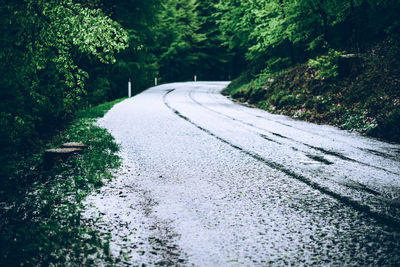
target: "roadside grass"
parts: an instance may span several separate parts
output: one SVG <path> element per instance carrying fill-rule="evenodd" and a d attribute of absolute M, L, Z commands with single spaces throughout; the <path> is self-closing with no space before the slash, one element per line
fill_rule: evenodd
<path fill-rule="evenodd" d="M 83 152 L 60 162 L 50 170 L 44 170 L 43 165 L 43 151 L 34 155 L 28 159 L 21 159 L 18 170 L 13 177 L 8 178 L 6 185 L 2 186 L 0 194 L 0 247 L 1 251 L 0 266 L 48 265 L 52 266 L 77 265 L 90 265 L 100 258 L 112 264 L 113 260 L 110 255 L 108 240 L 100 238 L 99 234 L 83 224 L 81 220 L 82 202 L 86 196 L 103 185 L 105 181 L 112 179 L 112 170 L 120 166 L 120 158 L 115 154 L 119 149 L 113 138 L 106 130 L 94 125 L 96 118 L 101 117 L 115 104 L 124 99 L 114 101 L 80 111 L 77 116 L 64 130 L 60 132 L 47 144 L 45 148 L 57 147 L 66 142 L 82 142 L 89 146 Z"/>
<path fill-rule="evenodd" d="M 77 119 L 95 119 L 103 117 L 107 112 L 109 110 L 116 104 L 126 99 L 127 98 L 123 98 L 119 99 L 101 104 L 94 107 L 87 108 L 82 110 L 78 111 L 76 115 Z"/>

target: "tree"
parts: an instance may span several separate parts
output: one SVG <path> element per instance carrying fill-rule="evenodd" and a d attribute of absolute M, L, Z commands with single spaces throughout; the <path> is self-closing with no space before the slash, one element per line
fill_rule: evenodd
<path fill-rule="evenodd" d="M 127 48 L 127 35 L 120 25 L 104 15 L 102 11 L 85 8 L 70 0 L 26 0 L 24 1 L 8 1 L 0 5 L 0 27 L 2 48 L 0 54 L 0 96 L 2 100 L 0 107 L 0 126 L 2 130 L 0 138 L 1 154 L 1 162 L 8 162 L 22 150 L 29 151 L 28 147 L 34 147 L 39 137 L 49 132 L 62 122 L 71 117 L 78 108 L 86 92 L 85 83 L 89 74 L 80 66 L 81 58 L 86 56 L 103 64 L 116 63 L 114 53 Z M 6 171 L 7 167 L 1 170 Z"/>
<path fill-rule="evenodd" d="M 206 80 L 227 80 L 232 70 L 229 69 L 229 63 L 232 59 L 233 54 L 229 52 L 226 44 L 224 44 L 224 38 L 217 24 L 217 9 L 213 0 L 206 0 L 202 1 L 199 1 L 196 10 L 197 10 L 200 22 L 200 29 L 197 31 L 205 37 L 198 46 L 202 56 L 199 59 L 198 67 L 196 72 L 201 79 Z"/>
<path fill-rule="evenodd" d="M 239 54 L 244 54 L 252 69 L 256 73 L 265 67 L 270 72 L 278 71 L 327 51 L 331 48 L 351 50 L 357 50 L 360 44 L 383 36 L 385 31 L 393 35 L 400 27 L 398 15 L 400 4 L 398 0 L 382 0 L 378 1 L 366 0 L 256 0 L 249 1 L 241 0 L 222 0 L 216 5 L 218 12 L 218 24 L 229 48 Z"/>
<path fill-rule="evenodd" d="M 197 9 L 197 4 L 195 0 L 169 0 L 164 4 L 160 13 L 160 22 L 155 29 L 157 33 L 156 41 L 159 45 L 156 49 L 160 58 L 159 63 L 160 76 L 166 81 L 187 80 L 191 80 L 198 70 L 197 66 L 200 60 L 205 56 L 202 52 L 200 46 L 205 39 L 205 35 L 199 31 L 201 27 L 201 23 Z"/>
<path fill-rule="evenodd" d="M 88 99 L 92 102 L 96 95 L 99 102 L 118 98 L 126 95 L 126 87 L 129 77 L 133 81 L 132 86 L 133 93 L 136 93 L 152 85 L 153 78 L 157 75 L 158 69 L 158 61 L 155 55 L 154 47 L 156 46 L 155 37 L 157 33 L 155 29 L 159 22 L 158 13 L 161 0 L 149 0 L 145 1 L 133 0 L 112 0 L 108 1 L 102 0 L 91 0 L 91 1 L 79 0 L 84 5 L 93 8 L 101 9 L 114 20 L 119 22 L 126 31 L 129 39 L 129 47 L 116 55 L 117 63 L 113 65 L 106 65 L 100 66 L 95 62 L 87 61 L 90 77 L 88 83 L 89 94 L 94 95 Z"/>

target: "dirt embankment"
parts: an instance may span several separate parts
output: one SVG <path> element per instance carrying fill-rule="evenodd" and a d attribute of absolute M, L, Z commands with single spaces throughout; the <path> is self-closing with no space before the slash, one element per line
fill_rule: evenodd
<path fill-rule="evenodd" d="M 269 111 L 273 113 L 284 114 L 300 119 L 318 123 L 335 125 L 343 129 L 350 130 L 396 142 L 400 142 L 400 47 L 389 41 L 385 41 L 366 49 L 364 53 L 349 55 L 341 53 L 326 55 L 316 59 L 317 64 L 310 62 L 295 66 L 277 74 L 271 75 L 261 75 L 252 80 L 249 73 L 244 74 L 230 84 L 230 86 L 223 92 L 230 95 L 235 99 Z"/>

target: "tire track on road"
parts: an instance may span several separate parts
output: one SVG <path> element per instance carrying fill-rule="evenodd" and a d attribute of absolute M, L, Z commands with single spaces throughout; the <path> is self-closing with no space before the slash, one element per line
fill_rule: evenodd
<path fill-rule="evenodd" d="M 312 149 L 323 153 L 327 155 L 333 156 L 339 159 L 357 163 L 365 166 L 373 168 L 390 173 L 396 175 L 400 175 L 400 173 L 397 173 L 378 166 L 376 166 L 357 160 L 346 156 L 338 152 L 324 149 L 324 148 L 313 146 L 291 138 L 286 136 L 283 136 L 279 134 L 265 129 L 239 119 L 230 116 L 223 113 L 207 107 L 193 98 L 192 93 L 194 91 L 189 91 L 189 98 L 195 103 L 205 109 L 225 117 L 232 120 L 240 123 L 271 134 L 278 137 L 289 140 L 294 142 L 308 147 Z M 301 152 L 306 153 L 305 150 Z M 262 138 L 266 139 L 263 135 Z M 278 142 L 274 140 L 273 142 Z"/>
<path fill-rule="evenodd" d="M 400 221 L 399 219 L 388 215 L 384 213 L 373 210 L 370 206 L 365 205 L 349 197 L 339 194 L 304 176 L 305 175 L 298 174 L 278 163 L 270 161 L 255 153 L 247 150 L 228 141 L 195 123 L 175 109 L 168 103 L 167 98 L 168 95 L 176 89 L 168 89 L 163 96 L 163 104 L 172 112 L 182 119 L 186 121 L 202 131 L 233 148 L 254 159 L 263 163 L 271 168 L 279 171 L 299 181 L 300 181 L 314 189 L 335 199 L 349 206 L 358 211 L 362 212 L 370 217 L 383 224 L 390 227 L 396 231 L 400 231 Z"/>
<path fill-rule="evenodd" d="M 377 151 L 373 149 L 367 149 L 361 148 L 357 146 L 354 146 L 350 143 L 340 140 L 340 142 L 344 144 L 368 153 L 369 154 L 373 154 L 377 156 L 379 156 L 386 159 L 391 159 L 395 161 L 399 161 L 400 157 L 400 150 L 396 149 L 391 149 L 394 154 L 395 152 L 395 155 L 390 154 L 383 152 Z M 287 127 L 295 129 L 303 132 L 306 133 L 324 138 L 325 136 L 313 131 L 306 130 L 286 123 L 274 120 L 269 119 L 269 118 L 254 114 L 244 109 L 240 110 L 238 109 L 234 109 L 234 110 L 246 113 L 246 114 L 277 123 Z M 255 109 L 257 108 L 253 106 L 245 103 L 240 102 L 232 98 L 228 98 L 232 102 L 242 107 L 251 109 Z M 207 91 L 208 95 L 218 96 L 222 96 L 219 94 L 215 94 L 216 90 L 214 89 L 215 90 L 211 90 Z M 218 97 L 214 97 L 211 99 L 214 99 L 219 102 L 219 103 L 224 104 Z M 210 93 L 213 92 L 213 94 Z"/>

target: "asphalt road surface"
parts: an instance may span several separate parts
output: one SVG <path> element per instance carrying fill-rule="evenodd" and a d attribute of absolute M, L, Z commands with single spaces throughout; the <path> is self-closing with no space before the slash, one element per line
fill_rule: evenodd
<path fill-rule="evenodd" d="M 321 265 L 360 266 L 400 266 L 400 146 L 346 132 L 333 127 L 308 123 L 237 104 L 220 94 L 227 82 L 195 82 L 168 84 L 151 88 L 141 94 L 117 104 L 98 123 L 109 130 L 121 146 L 123 166 L 114 180 L 87 199 L 84 217 L 93 227 L 105 233 L 111 233 L 111 252 L 122 259 L 119 265 L 246 266 Z"/>

